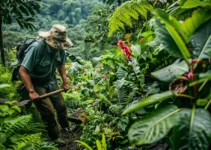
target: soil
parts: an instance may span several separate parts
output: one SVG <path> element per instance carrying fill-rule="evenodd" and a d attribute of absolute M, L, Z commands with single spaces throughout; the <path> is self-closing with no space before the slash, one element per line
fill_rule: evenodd
<path fill-rule="evenodd" d="M 68 133 L 62 133 L 62 140 L 63 138 L 66 142 L 66 145 L 63 147 L 59 147 L 59 150 L 82 150 L 85 148 L 80 146 L 79 146 L 77 142 L 74 141 L 76 140 L 80 140 L 80 138 L 82 134 L 83 126 L 83 122 L 85 122 L 84 118 L 82 117 L 80 117 L 86 115 L 85 112 L 86 111 L 82 109 L 78 109 L 75 113 L 70 116 L 72 117 L 69 117 L 69 121 L 71 122 L 70 128 L 70 132 Z"/>

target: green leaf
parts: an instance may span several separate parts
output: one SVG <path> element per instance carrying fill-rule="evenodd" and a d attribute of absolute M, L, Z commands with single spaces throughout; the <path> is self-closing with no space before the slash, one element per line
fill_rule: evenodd
<path fill-rule="evenodd" d="M 177 30 L 182 36 L 185 40 L 185 42 L 188 42 L 188 38 L 189 39 L 182 28 L 181 29 L 181 24 L 172 16 L 167 13 L 163 10 L 160 9 L 156 9 L 158 10 L 154 11 L 154 15 L 155 14 L 160 17 L 160 18 L 164 23 L 169 25 Z"/>
<path fill-rule="evenodd" d="M 208 100 L 206 99 L 198 99 L 196 102 L 197 106 L 205 106 L 207 104 Z"/>
<path fill-rule="evenodd" d="M 136 57 L 141 55 L 141 46 L 137 44 L 138 45 L 132 45 L 131 48 L 132 51 Z"/>
<path fill-rule="evenodd" d="M 210 16 L 211 10 L 202 9 L 198 9 L 200 10 L 195 10 L 197 11 L 193 12 L 192 16 L 188 18 L 183 22 L 182 26 L 181 26 L 183 30 L 184 30 L 188 37 L 188 39 L 189 39 L 197 28 L 211 18 L 211 14 Z"/>
<path fill-rule="evenodd" d="M 123 77 L 124 78 L 127 77 L 128 73 L 124 70 L 123 71 L 122 67 L 119 67 L 116 73 L 117 76 L 120 81 Z"/>
<path fill-rule="evenodd" d="M 99 140 L 96 140 L 97 150 L 103 150 L 101 144 Z"/>
<path fill-rule="evenodd" d="M 174 105 L 170 105 L 165 107 L 164 107 L 156 110 L 151 113 L 140 120 L 134 123 L 130 128 L 128 133 L 129 139 L 130 142 L 134 145 L 152 144 L 153 143 L 165 137 L 172 128 L 177 122 L 178 121 L 178 117 L 177 113 L 181 110 L 176 108 L 178 107 Z"/>
<path fill-rule="evenodd" d="M 184 9 L 189 9 L 199 7 L 199 6 L 202 7 L 207 7 L 205 6 L 210 7 L 211 7 L 211 3 L 208 1 L 193 0 L 188 0 L 180 7 Z"/>
<path fill-rule="evenodd" d="M 11 85 L 7 84 L 0 84 L 0 89 L 3 89 L 11 87 Z"/>
<path fill-rule="evenodd" d="M 9 106 L 7 105 L 0 105 L 0 113 L 5 113 L 9 112 Z"/>
<path fill-rule="evenodd" d="M 76 140 L 74 141 L 78 143 L 79 143 L 83 146 L 89 150 L 93 150 L 88 144 L 82 141 Z"/>
<path fill-rule="evenodd" d="M 188 71 L 189 67 L 187 66 L 187 62 L 186 64 L 183 60 L 182 62 L 176 63 L 173 64 L 166 67 L 162 69 L 151 73 L 152 76 L 161 81 L 164 82 L 170 83 L 172 80 Z"/>
<path fill-rule="evenodd" d="M 102 144 L 103 150 L 107 150 L 107 148 L 105 136 L 106 135 L 102 134 Z"/>
<path fill-rule="evenodd" d="M 121 6 L 117 8 L 109 20 L 109 26 L 108 24 L 109 31 L 108 36 L 110 37 L 116 31 L 122 29 L 124 30 L 124 23 L 130 26 L 132 26 L 132 18 L 138 21 L 139 15 L 144 16 L 142 17 L 147 18 L 147 12 L 150 11 L 148 12 L 152 11 L 153 7 L 145 0 L 134 0 L 132 1 L 127 1 L 121 5 Z"/>
<path fill-rule="evenodd" d="M 116 81 L 115 85 L 117 89 L 121 89 L 122 87 L 126 82 L 127 81 L 123 78 L 124 79 L 118 80 Z"/>
<path fill-rule="evenodd" d="M 202 50 L 201 53 L 200 53 L 198 58 L 201 59 L 207 59 L 211 58 L 211 35 L 210 35 Z"/>
<path fill-rule="evenodd" d="M 144 99 L 137 103 L 131 105 L 127 108 L 126 108 L 122 114 L 123 115 L 127 114 L 140 109 L 146 106 L 151 105 L 156 103 L 161 102 L 170 98 L 175 97 L 175 93 L 174 93 L 170 91 L 168 91 L 161 93 L 152 95 L 147 97 L 147 98 Z"/>
<path fill-rule="evenodd" d="M 161 47 L 162 45 L 164 49 L 170 54 L 176 57 L 182 57 L 182 53 L 180 51 L 178 46 L 170 34 L 167 30 L 164 24 L 161 23 L 159 19 L 156 19 L 154 23 L 155 33 L 156 34 L 156 38 L 155 40 L 160 43 Z"/>
<path fill-rule="evenodd" d="M 91 61 L 91 62 L 94 67 L 97 66 L 102 59 L 102 57 L 93 57 Z"/>
<path fill-rule="evenodd" d="M 174 145 L 173 149 L 176 150 L 186 149 L 189 150 L 208 150 L 209 145 L 211 137 L 211 117 L 209 112 L 205 110 L 201 109 L 192 110 L 190 109 L 184 109 L 179 113 L 180 117 L 180 120 L 176 126 L 175 125 L 173 136 L 173 145 Z"/>
<path fill-rule="evenodd" d="M 185 60 L 188 65 L 189 63 L 188 58 L 190 58 L 190 53 L 187 47 L 186 48 L 186 44 L 181 37 L 173 27 L 169 25 L 166 25 L 166 27 L 172 37 L 176 43 L 179 48 L 181 53 L 182 53 L 183 57 Z"/>
<path fill-rule="evenodd" d="M 5 143 L 7 139 L 7 137 L 5 133 L 0 132 L 0 144 L 3 143 Z"/>
<path fill-rule="evenodd" d="M 191 37 L 190 39 L 190 43 L 192 51 L 192 57 L 195 58 L 210 58 L 211 56 L 211 41 L 210 37 L 211 33 L 211 19 L 199 27 Z"/>

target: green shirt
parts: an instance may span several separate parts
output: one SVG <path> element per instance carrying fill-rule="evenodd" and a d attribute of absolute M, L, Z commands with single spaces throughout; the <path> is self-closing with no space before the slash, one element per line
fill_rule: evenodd
<path fill-rule="evenodd" d="M 50 47 L 45 41 L 43 46 L 41 46 L 40 42 L 35 41 L 32 45 L 28 46 L 30 47 L 26 50 L 25 55 L 25 56 L 21 64 L 21 66 L 22 66 L 27 69 L 31 78 L 32 82 L 34 85 L 45 86 L 50 84 L 54 84 L 53 86 L 57 85 L 57 83 L 55 75 L 56 69 L 57 67 L 65 64 L 66 59 L 64 50 L 53 51 Z"/>

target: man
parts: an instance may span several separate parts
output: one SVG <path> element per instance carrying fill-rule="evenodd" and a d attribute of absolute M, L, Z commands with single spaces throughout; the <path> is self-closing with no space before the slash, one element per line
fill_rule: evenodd
<path fill-rule="evenodd" d="M 20 76 L 29 94 L 30 98 L 34 103 L 39 112 L 48 132 L 48 135 L 51 140 L 56 141 L 54 142 L 61 145 L 65 143 L 59 139 L 59 132 L 56 119 L 55 118 L 55 110 L 58 117 L 58 121 L 61 127 L 65 130 L 69 129 L 69 126 L 67 118 L 67 111 L 65 106 L 63 97 L 62 97 L 61 93 L 39 100 L 39 96 L 59 89 L 56 78 L 55 73 L 57 69 L 62 79 L 63 83 L 62 88 L 67 91 L 70 88 L 68 84 L 65 67 L 64 68 L 65 60 L 65 53 L 64 49 L 71 48 L 72 44 L 71 40 L 67 36 L 66 29 L 63 25 L 56 24 L 47 32 L 39 32 L 39 34 L 42 38 L 43 42 L 39 41 L 34 42 L 25 52 L 25 56 L 22 62 L 19 70 Z"/>

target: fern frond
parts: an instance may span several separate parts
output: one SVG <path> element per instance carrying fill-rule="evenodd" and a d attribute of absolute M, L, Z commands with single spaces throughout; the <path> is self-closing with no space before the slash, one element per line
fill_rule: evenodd
<path fill-rule="evenodd" d="M 145 0 L 134 0 L 132 1 L 128 1 L 124 3 L 118 8 L 116 10 L 113 14 L 109 20 L 109 26 L 108 24 L 109 30 L 108 36 L 110 37 L 115 31 L 122 29 L 124 30 L 124 24 L 126 24 L 130 26 L 132 26 L 132 19 L 138 20 L 138 19 L 140 15 L 144 17 L 145 19 L 147 16 L 147 12 L 153 10 L 153 7 Z"/>
<path fill-rule="evenodd" d="M 26 116 L 22 116 L 14 118 L 8 118 L 5 120 L 4 121 L 3 128 L 5 129 L 3 130 L 7 136 L 10 136 L 14 134 L 15 133 L 20 133 L 22 131 L 27 131 L 25 130 L 29 128 L 28 125 L 28 124 L 32 117 L 30 116 L 32 115 L 24 115 Z"/>
<path fill-rule="evenodd" d="M 37 133 L 35 134 L 31 134 L 19 135 L 21 136 L 17 138 L 16 136 L 11 138 L 11 142 L 12 140 L 14 144 L 13 144 L 10 146 L 14 149 L 20 150 L 18 149 L 25 149 L 27 147 L 35 148 L 36 149 L 40 149 L 42 143 L 41 134 L 42 133 Z"/>

